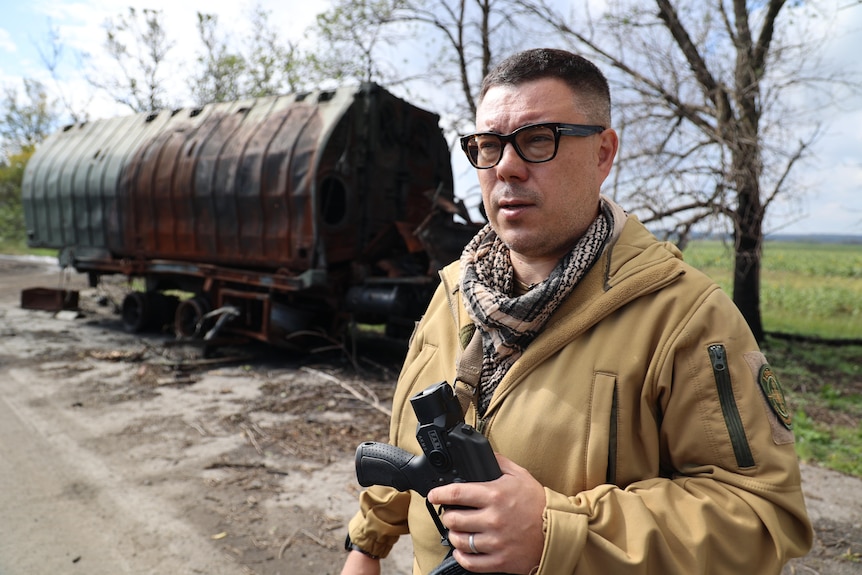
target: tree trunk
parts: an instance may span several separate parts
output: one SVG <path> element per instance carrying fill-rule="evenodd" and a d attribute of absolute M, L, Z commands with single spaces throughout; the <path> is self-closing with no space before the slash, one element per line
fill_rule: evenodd
<path fill-rule="evenodd" d="M 755 233 L 751 232 L 745 233 L 739 232 L 736 239 L 736 248 L 734 268 L 733 300 L 743 315 L 758 342 L 763 342 L 765 335 L 762 322 L 760 304 L 761 243 L 760 237 Z"/>
<path fill-rule="evenodd" d="M 760 283 L 763 234 L 762 229 L 763 211 L 760 200 L 758 178 L 740 176 L 756 166 L 747 166 L 749 169 L 737 170 L 738 202 L 736 213 L 734 274 L 733 281 L 733 300 L 743 315 L 758 342 L 763 342 L 765 338 L 761 315 L 760 300 Z M 750 164 L 751 156 L 742 160 L 742 164 Z"/>

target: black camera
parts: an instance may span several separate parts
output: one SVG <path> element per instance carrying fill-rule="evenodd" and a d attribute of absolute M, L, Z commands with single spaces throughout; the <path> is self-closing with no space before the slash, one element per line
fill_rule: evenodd
<path fill-rule="evenodd" d="M 464 423 L 461 407 L 450 385 L 444 381 L 433 385 L 412 397 L 410 401 L 418 420 L 416 436 L 422 450 L 423 455 L 415 455 L 392 445 L 374 442 L 364 442 L 358 446 L 355 459 L 357 476 L 360 485 L 367 487 L 374 484 L 390 486 L 400 491 L 411 489 L 424 497 L 434 487 L 455 482 L 489 481 L 500 477 L 501 473 L 492 449 L 486 438 L 471 426 Z"/>
<path fill-rule="evenodd" d="M 411 397 L 410 402 L 418 420 L 416 437 L 424 454 L 415 455 L 392 445 L 374 442 L 364 442 L 358 446 L 355 459 L 357 478 L 361 486 L 382 485 L 392 487 L 400 491 L 412 490 L 425 497 L 432 488 L 455 482 L 473 482 L 495 480 L 502 474 L 490 444 L 484 436 L 471 426 L 464 423 L 461 407 L 452 388 L 446 381 L 442 381 Z M 449 555 L 430 575 L 470 575 L 467 571 L 455 561 L 450 549 Z M 441 535 L 443 545 L 450 546 L 446 530 L 432 506 L 426 501 L 430 513 Z"/>

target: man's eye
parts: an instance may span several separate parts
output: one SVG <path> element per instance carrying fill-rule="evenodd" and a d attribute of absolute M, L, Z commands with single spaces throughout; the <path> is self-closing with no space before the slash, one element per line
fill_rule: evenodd
<path fill-rule="evenodd" d="M 499 149 L 500 145 L 499 140 L 494 138 L 483 138 L 481 139 L 477 139 L 477 147 L 484 152 L 493 151 Z"/>
<path fill-rule="evenodd" d="M 522 142 L 527 145 L 538 144 L 542 144 L 554 141 L 554 133 L 544 129 L 542 130 L 531 130 L 523 133 L 519 139 Z"/>
<path fill-rule="evenodd" d="M 554 139 L 550 137 L 543 135 L 538 135 L 534 136 L 531 136 L 527 142 L 528 145 L 544 145 L 549 143 L 553 143 Z"/>

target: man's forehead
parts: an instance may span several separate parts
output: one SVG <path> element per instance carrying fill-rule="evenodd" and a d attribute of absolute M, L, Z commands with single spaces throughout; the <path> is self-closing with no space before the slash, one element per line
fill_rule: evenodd
<path fill-rule="evenodd" d="M 480 131 L 510 131 L 524 125 L 542 122 L 581 122 L 584 117 L 579 111 L 573 91 L 561 80 L 554 78 L 545 78 L 515 85 L 507 84 L 494 86 L 489 89 L 477 107 L 476 122 L 476 129 Z"/>

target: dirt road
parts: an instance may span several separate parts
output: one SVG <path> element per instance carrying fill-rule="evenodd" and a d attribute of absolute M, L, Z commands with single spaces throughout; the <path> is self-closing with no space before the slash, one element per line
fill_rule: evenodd
<path fill-rule="evenodd" d="M 59 287 L 59 273 L 51 261 L 0 258 L 0 541 L 0 575 L 85 574 L 261 574 L 338 573 L 344 558 L 343 543 L 346 522 L 355 510 L 357 487 L 351 454 L 361 440 L 385 440 L 387 416 L 350 393 L 389 402 L 398 358 L 386 354 L 361 363 L 361 378 L 343 353 L 299 357 L 258 346 L 228 357 L 203 360 L 199 349 L 169 346 L 169 336 L 125 334 L 111 303 L 121 301 L 119 293 L 88 289 L 82 276 L 73 275 L 64 287 L 81 290 L 81 316 L 20 309 L 20 289 L 27 287 Z M 410 573 L 409 542 L 388 568 L 390 574 Z"/>
<path fill-rule="evenodd" d="M 173 345 L 170 335 L 135 336 L 124 332 L 112 304 L 121 301 L 119 286 L 88 289 L 82 276 L 71 274 L 65 287 L 80 290 L 82 314 L 56 314 L 20 308 L 20 290 L 27 287 L 59 287 L 60 275 L 53 261 L 0 257 L 0 575 L 111 574 L 332 574 L 340 571 L 345 524 L 354 511 L 357 491 L 352 454 L 359 441 L 386 439 L 386 413 L 399 363 L 397 350 L 368 349 L 359 354 L 358 371 L 346 354 L 334 351 L 302 356 L 261 347 L 224 351 L 221 357 L 204 359 L 198 349 Z M 818 545 L 809 556 L 788 566 L 785 573 L 858 574 L 862 549 L 862 481 L 812 467 L 804 467 L 806 495 L 818 532 Z M 404 540 L 384 568 L 387 575 L 410 574 L 410 543 Z"/>

